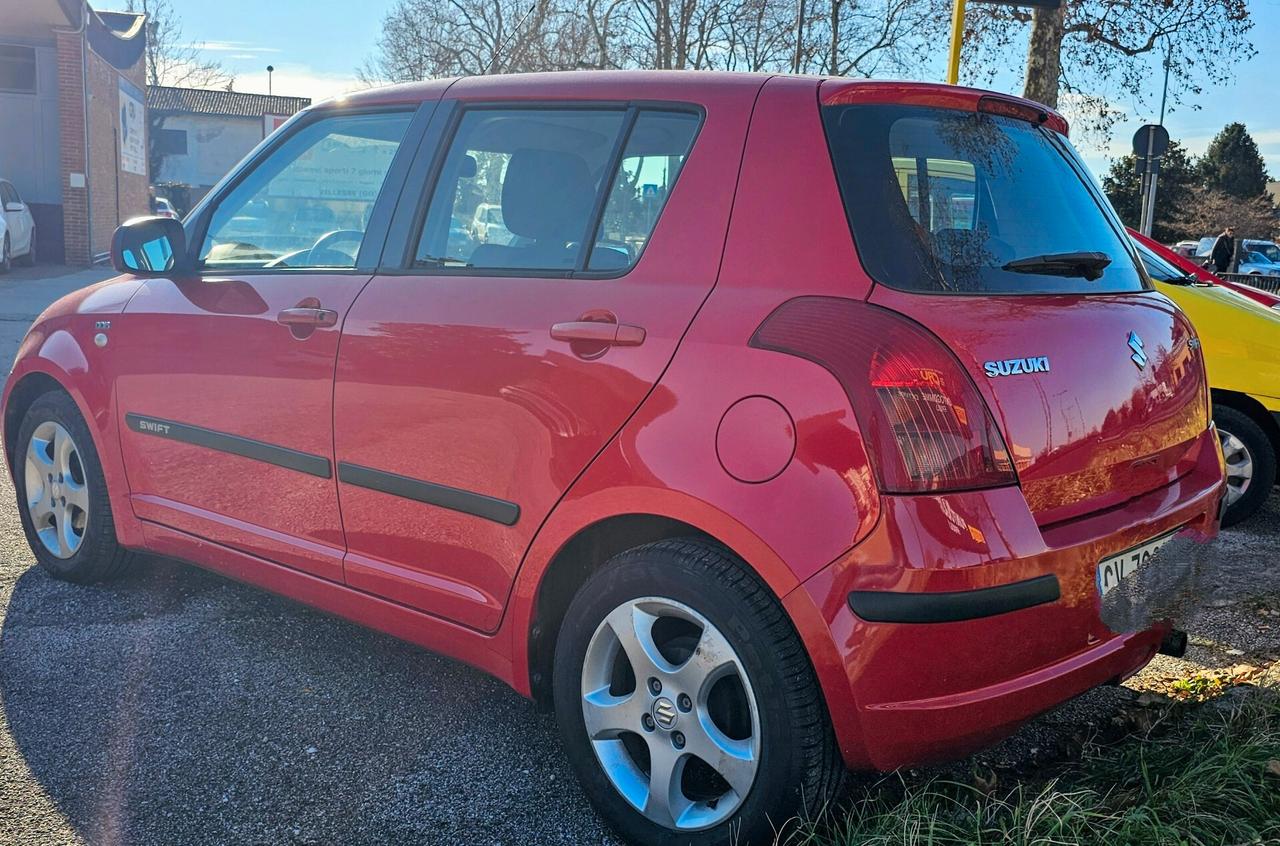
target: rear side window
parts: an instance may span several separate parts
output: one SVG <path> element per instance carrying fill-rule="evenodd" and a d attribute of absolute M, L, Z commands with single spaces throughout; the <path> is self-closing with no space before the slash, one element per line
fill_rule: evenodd
<path fill-rule="evenodd" d="M 642 112 L 638 116 L 615 174 L 588 266 L 592 270 L 610 270 L 629 266 L 635 262 L 648 240 L 691 146 L 699 124 L 697 116 L 685 113 Z"/>
<path fill-rule="evenodd" d="M 614 273 L 626 271 L 638 260 L 685 159 L 699 122 L 696 115 L 645 109 L 631 115 L 624 108 L 483 108 L 466 111 L 459 121 L 432 194 L 415 257 L 415 266 L 460 271 L 519 271 L 537 275 L 565 275 L 579 271 Z"/>
<path fill-rule="evenodd" d="M 979 294 L 1093 293 L 1142 290 L 1145 284 L 1112 214 L 1097 201 L 1073 165 L 1073 155 L 1065 140 L 1050 130 L 1016 119 L 989 114 L 909 106 L 856 105 L 824 107 L 824 120 L 837 176 L 863 268 L 879 283 L 909 291 Z"/>

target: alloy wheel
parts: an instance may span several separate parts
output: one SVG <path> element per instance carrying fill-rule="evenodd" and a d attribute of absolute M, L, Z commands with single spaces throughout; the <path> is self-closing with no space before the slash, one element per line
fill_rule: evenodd
<path fill-rule="evenodd" d="M 1218 433 L 1226 467 L 1227 483 L 1227 502 L 1228 508 L 1243 497 L 1249 488 L 1253 475 L 1253 462 L 1247 446 L 1238 437 L 1219 428 Z"/>
<path fill-rule="evenodd" d="M 582 711 L 586 730 L 598 761 L 609 781 L 624 799 L 651 821 L 667 828 L 688 831 L 704 829 L 724 821 L 743 803 L 754 782 L 761 758 L 759 709 L 743 663 L 722 633 L 697 611 L 670 598 L 646 597 L 619 604 L 598 626 L 587 648 L 581 678 Z"/>
<path fill-rule="evenodd" d="M 25 488 L 27 509 L 33 527 L 41 542 L 50 553 L 61 559 L 70 558 L 79 550 L 83 542 L 90 508 L 88 484 L 79 449 L 69 432 L 56 421 L 46 420 L 38 425 L 32 435 L 26 452 L 25 471 Z"/>

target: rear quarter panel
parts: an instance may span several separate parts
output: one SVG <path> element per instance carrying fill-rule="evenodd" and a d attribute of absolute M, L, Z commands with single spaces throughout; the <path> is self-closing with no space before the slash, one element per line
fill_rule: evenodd
<path fill-rule="evenodd" d="M 718 281 L 657 387 L 551 514 L 526 555 L 507 618 L 517 690 L 529 691 L 526 641 L 543 573 L 555 555 L 582 527 L 618 514 L 655 514 L 681 520 L 719 539 L 742 557 L 784 603 L 817 669 L 837 722 L 854 719 L 831 635 L 800 584 L 866 537 L 879 518 L 880 501 L 853 413 L 838 380 L 816 363 L 748 346 L 754 331 L 775 308 L 793 297 L 818 293 L 864 300 L 872 288 L 857 259 L 821 127 L 816 80 L 773 78 L 762 88 L 753 113 Z M 742 482 L 727 473 L 717 453 L 718 430 L 726 411 L 741 399 L 766 396 L 785 407 L 793 424 L 794 454 L 775 476 L 759 483 Z"/>

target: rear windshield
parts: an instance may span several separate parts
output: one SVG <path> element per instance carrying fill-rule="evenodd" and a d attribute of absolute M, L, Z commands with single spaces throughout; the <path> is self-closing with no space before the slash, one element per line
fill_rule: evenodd
<path fill-rule="evenodd" d="M 853 105 L 824 107 L 824 120 L 834 163 L 857 248 L 865 269 L 877 281 L 898 289 L 929 292 L 1017 294 L 1140 291 L 1145 285 L 1118 225 L 1090 191 L 1075 167 L 1082 167 L 1065 140 L 1052 131 L 1021 120 L 988 114 L 911 106 Z"/>

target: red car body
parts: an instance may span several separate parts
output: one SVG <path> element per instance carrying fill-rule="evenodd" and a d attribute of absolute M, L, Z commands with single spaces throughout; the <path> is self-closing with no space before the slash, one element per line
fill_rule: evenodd
<path fill-rule="evenodd" d="M 1269 308 L 1280 306 L 1280 296 L 1249 285 L 1223 279 L 1193 260 L 1176 252 L 1133 229 L 1128 229 L 1130 236 L 1150 249 L 1162 258 L 1201 281 L 1222 286 L 1241 294 Z"/>
<path fill-rule="evenodd" d="M 5 387 L 5 434 L 12 462 L 14 426 L 34 395 L 56 385 L 68 391 L 91 428 L 111 495 L 120 543 L 193 562 L 479 666 L 526 695 L 545 695 L 555 626 L 584 564 L 651 539 L 694 533 L 718 539 L 752 568 L 785 607 L 811 658 L 847 765 L 881 769 L 959 755 L 1009 734 L 1020 723 L 1096 685 L 1131 675 L 1154 655 L 1167 628 L 1115 635 L 1099 619 L 1098 560 L 1170 531 L 1204 541 L 1216 535 L 1223 471 L 1191 328 L 1169 301 L 1149 289 L 1115 296 L 956 297 L 907 293 L 875 283 L 859 262 L 824 136 L 820 103 L 898 102 L 973 112 L 985 93 L 937 86 L 714 74 L 601 73 L 446 80 L 362 93 L 313 110 L 417 109 L 422 149 L 393 165 L 388 180 L 420 181 L 438 136 L 431 113 L 478 103 L 655 101 L 684 103 L 705 116 L 694 146 L 645 252 L 632 271 L 613 280 L 417 275 L 404 268 L 280 275 L 226 272 L 112 279 L 58 300 L 32 327 Z M 833 298 L 910 317 L 952 349 L 1008 442 L 1019 483 L 941 493 L 885 493 L 871 470 L 869 441 L 831 369 L 750 341 L 777 309 L 800 296 Z M 1000 615 L 949 622 L 870 622 L 851 611 L 851 592 L 953 593 L 986 589 L 1056 576 L 1060 599 Z M 627 347 L 555 339 L 551 326 L 585 319 L 642 328 L 642 344 Z M 156 434 L 155 426 L 181 426 L 271 445 L 275 463 Z M 987 379 L 983 362 L 1032 354 L 1053 356 L 1053 368 L 1034 379 Z M 337 315 L 334 325 L 294 332 L 276 317 L 313 297 Z M 1147 370 L 1134 369 L 1124 335 L 1136 329 L 1155 353 Z M 365 483 L 369 470 L 382 473 L 382 490 Z M 463 510 L 439 504 L 448 495 L 463 497 Z"/>

